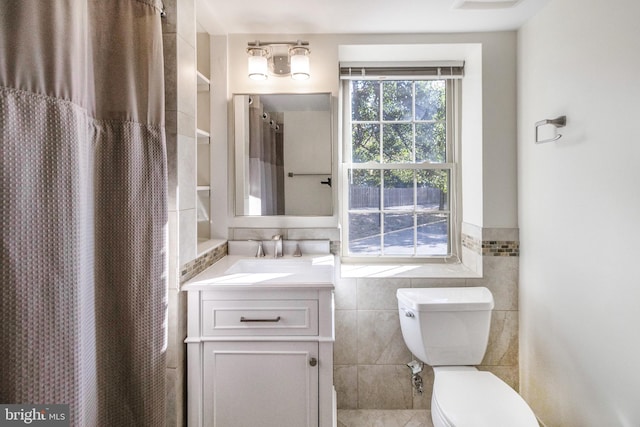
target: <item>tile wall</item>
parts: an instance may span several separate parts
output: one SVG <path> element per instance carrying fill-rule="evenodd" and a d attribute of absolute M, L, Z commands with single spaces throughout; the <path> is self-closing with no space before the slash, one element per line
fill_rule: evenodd
<path fill-rule="evenodd" d="M 264 228 L 229 228 L 229 240 L 269 240 L 274 235 L 281 234 L 285 240 L 312 240 L 316 239 L 323 240 L 329 240 L 331 243 L 331 253 L 335 254 L 339 254 L 340 248 L 340 230 L 336 228 L 289 228 L 285 229 L 279 228 L 268 229 Z"/>
<path fill-rule="evenodd" d="M 192 278 L 198 275 L 223 257 L 227 255 L 228 251 L 228 245 L 226 241 L 214 247 L 204 253 L 203 253 L 193 260 L 183 265 L 181 268 L 179 282 L 183 284 Z"/>
<path fill-rule="evenodd" d="M 165 83 L 165 119 L 167 156 L 169 221 L 168 228 L 168 299 L 167 303 L 168 319 L 166 386 L 166 425 L 171 426 L 186 426 L 185 396 L 186 372 L 186 353 L 183 341 L 186 336 L 186 295 L 180 291 L 180 275 L 182 266 L 196 257 L 196 203 L 195 174 L 196 154 L 195 121 L 196 90 L 195 79 L 196 37 L 194 0 L 163 0 L 167 16 L 162 19 Z"/>
<path fill-rule="evenodd" d="M 337 392 L 339 409 L 429 409 L 433 382 L 433 370 L 427 366 L 423 372 L 424 395 L 416 395 L 412 390 L 410 370 L 405 365 L 414 358 L 405 346 L 401 331 L 395 293 L 398 288 L 406 287 L 486 286 L 493 292 L 495 302 L 488 348 L 480 369 L 491 371 L 517 390 L 518 386 L 518 311 L 517 288 L 518 267 L 517 244 L 517 229 L 484 229 L 472 236 L 480 241 L 469 250 L 474 251 L 473 263 L 482 263 L 483 278 L 468 279 L 391 279 L 351 278 L 338 280 L 335 293 L 336 319 L 336 340 L 334 348 L 334 382 Z M 512 249 L 503 253 L 502 249 Z"/>

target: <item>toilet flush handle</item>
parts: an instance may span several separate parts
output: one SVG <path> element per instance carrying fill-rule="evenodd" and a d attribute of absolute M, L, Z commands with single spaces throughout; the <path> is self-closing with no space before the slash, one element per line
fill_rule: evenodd
<path fill-rule="evenodd" d="M 404 311 L 406 317 L 413 318 L 415 317 L 415 314 L 411 311 L 408 309 L 404 307 L 401 307 L 402 311 Z"/>

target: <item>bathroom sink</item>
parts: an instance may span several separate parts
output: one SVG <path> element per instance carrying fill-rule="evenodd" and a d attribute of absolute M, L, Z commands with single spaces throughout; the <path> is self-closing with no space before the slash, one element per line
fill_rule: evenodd
<path fill-rule="evenodd" d="M 266 257 L 262 258 L 228 255 L 183 286 L 184 290 L 207 290 L 213 287 L 231 289 L 251 287 L 259 288 L 308 287 L 316 288 L 333 287 L 334 273 L 334 256 L 321 254 L 298 257 L 287 256 L 275 259 Z"/>

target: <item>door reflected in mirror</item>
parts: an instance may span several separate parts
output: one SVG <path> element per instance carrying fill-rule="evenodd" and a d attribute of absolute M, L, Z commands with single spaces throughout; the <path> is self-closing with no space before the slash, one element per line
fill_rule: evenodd
<path fill-rule="evenodd" d="M 235 167 L 235 216 L 266 216 L 277 215 L 300 216 L 331 216 L 333 212 L 332 199 L 332 150 L 331 94 L 288 94 L 234 95 Z"/>

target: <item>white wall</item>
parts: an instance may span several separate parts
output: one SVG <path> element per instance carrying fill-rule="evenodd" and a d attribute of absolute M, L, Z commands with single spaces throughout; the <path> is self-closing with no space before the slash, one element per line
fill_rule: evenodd
<path fill-rule="evenodd" d="M 332 215 L 332 187 L 320 183 L 331 177 L 332 147 L 325 142 L 331 140 L 331 117 L 329 111 L 284 111 L 284 151 L 285 215 Z M 327 174 L 325 175 L 299 176 L 289 177 L 288 172 L 300 174 Z"/>
<path fill-rule="evenodd" d="M 517 226 L 515 154 L 516 125 L 516 36 L 515 32 L 498 32 L 494 33 L 456 34 L 368 35 L 284 35 L 236 34 L 229 35 L 228 55 L 229 71 L 229 96 L 234 93 L 258 93 L 279 92 L 288 93 L 331 92 L 334 96 L 338 95 L 339 82 L 338 78 L 339 46 L 344 45 L 425 44 L 454 44 L 481 45 L 481 50 L 471 50 L 468 59 L 480 63 L 479 67 L 470 70 L 477 76 L 481 76 L 481 88 L 477 90 L 478 96 L 482 96 L 482 110 L 475 119 L 482 119 L 482 131 L 466 134 L 467 150 L 462 153 L 463 161 L 474 170 L 473 177 L 466 178 L 463 170 L 463 182 L 467 183 L 464 199 L 463 221 L 482 227 L 513 228 Z M 258 82 L 248 79 L 246 72 L 246 43 L 258 39 L 263 41 L 304 39 L 311 43 L 311 78 L 303 83 L 286 78 L 272 78 L 265 82 Z M 456 57 L 439 59 L 461 59 Z"/>
<path fill-rule="evenodd" d="M 554 0 L 519 31 L 518 86 L 518 170 L 519 218 L 521 245 L 520 290 L 521 391 L 546 426 L 640 426 L 640 334 L 640 280 L 635 265 L 638 261 L 640 238 L 640 129 L 637 124 L 640 114 L 640 25 L 640 4 L 635 0 L 600 1 Z M 567 114 L 567 125 L 559 142 L 534 145 L 534 121 Z"/>

